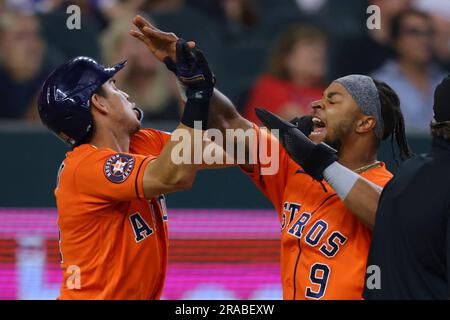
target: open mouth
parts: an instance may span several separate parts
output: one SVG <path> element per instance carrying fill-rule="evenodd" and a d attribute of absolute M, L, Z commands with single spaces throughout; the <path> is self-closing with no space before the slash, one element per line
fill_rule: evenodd
<path fill-rule="evenodd" d="M 321 119 L 317 117 L 313 117 L 312 122 L 313 120 L 313 132 L 310 134 L 320 134 L 324 133 L 326 129 L 326 125 Z"/>
<path fill-rule="evenodd" d="M 143 112 L 140 108 L 136 107 L 135 106 L 133 103 L 133 110 L 137 118 L 140 122 L 143 120 Z"/>

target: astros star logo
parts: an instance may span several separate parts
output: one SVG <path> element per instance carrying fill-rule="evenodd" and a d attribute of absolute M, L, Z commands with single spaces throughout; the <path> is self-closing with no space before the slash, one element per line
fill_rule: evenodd
<path fill-rule="evenodd" d="M 135 160 L 133 156 L 128 154 L 115 154 L 110 156 L 105 163 L 104 170 L 105 177 L 109 180 L 114 183 L 121 183 L 125 181 L 129 177 L 133 170 L 134 166 L 134 162 Z"/>
<path fill-rule="evenodd" d="M 120 158 L 119 160 L 116 161 L 113 166 L 113 173 L 115 174 L 119 173 L 118 172 L 122 174 L 124 168 L 127 163 L 128 162 L 122 162 Z"/>

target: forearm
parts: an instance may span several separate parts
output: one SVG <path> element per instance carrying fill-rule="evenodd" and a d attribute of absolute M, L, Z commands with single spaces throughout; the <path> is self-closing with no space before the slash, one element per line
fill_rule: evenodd
<path fill-rule="evenodd" d="M 373 229 L 375 222 L 375 218 L 379 200 L 382 190 L 383 189 L 366 179 L 358 175 L 349 169 L 335 162 L 325 169 L 324 176 L 327 181 L 333 188 L 349 210 L 361 221 L 370 228 Z"/>
<path fill-rule="evenodd" d="M 211 100 L 211 110 L 209 118 L 210 123 L 209 128 L 217 128 L 223 132 L 227 129 L 241 129 L 246 130 L 252 128 L 252 123 L 240 115 L 236 108 L 229 98 L 215 88 L 213 96 Z"/>
<path fill-rule="evenodd" d="M 226 144 L 231 142 L 226 140 L 227 134 L 227 130 L 231 130 L 230 133 L 233 133 L 232 137 L 234 146 L 244 146 L 245 150 L 246 159 L 248 159 L 249 149 L 249 138 L 244 134 L 239 134 L 236 130 L 245 131 L 249 129 L 253 129 L 252 123 L 240 115 L 236 108 L 229 98 L 227 97 L 217 89 L 214 89 L 213 95 L 210 101 L 210 111 L 208 121 L 208 127 L 211 129 L 215 129 L 219 130 L 224 138 L 222 142 L 222 147 L 225 148 Z M 204 168 L 219 168 L 231 166 L 229 153 L 227 158 L 226 150 L 222 150 L 222 157 L 215 155 L 216 159 L 221 158 L 220 164 L 205 164 Z M 177 83 L 180 95 L 183 101 L 187 100 L 185 92 L 186 87 L 178 81 Z M 238 153 L 234 150 L 232 158 L 234 165 L 236 162 Z M 208 143 L 203 146 L 207 147 Z"/>
<path fill-rule="evenodd" d="M 378 186 L 363 178 L 359 178 L 347 196 L 344 200 L 344 203 L 351 212 L 365 224 L 372 230 L 375 224 L 376 213 L 378 208 L 378 204 L 382 190 L 382 188 Z"/>
<path fill-rule="evenodd" d="M 143 183 L 144 193 L 147 198 L 151 198 L 157 194 L 173 192 L 188 189 L 192 186 L 197 171 L 202 165 L 196 165 L 194 159 L 194 145 L 195 129 L 180 124 L 174 131 L 171 138 L 165 145 L 157 159 L 149 163 L 145 169 Z M 182 137 L 182 139 L 175 139 L 172 137 Z M 199 134 L 203 134 L 202 130 Z"/>
<path fill-rule="evenodd" d="M 208 126 L 211 128 L 217 129 L 224 133 L 226 129 L 247 129 L 252 128 L 252 123 L 240 115 L 236 108 L 229 98 L 225 96 L 222 92 L 215 88 L 213 95 L 210 101 L 210 112 L 208 120 Z M 177 83 L 180 95 L 183 101 L 186 102 L 187 98 L 185 93 L 186 87 L 178 81 Z"/>
<path fill-rule="evenodd" d="M 223 147 L 226 148 L 227 144 L 233 144 L 233 150 L 226 149 L 227 152 L 233 163 L 242 165 L 249 172 L 253 170 L 253 167 L 250 155 L 250 150 L 257 141 L 250 142 L 255 137 L 253 125 L 252 123 L 240 115 L 233 103 L 223 94 L 219 90 L 215 89 L 213 96 L 211 100 L 209 120 L 208 128 L 218 129 L 225 138 Z M 244 159 L 242 156 L 242 150 L 244 153 Z"/>

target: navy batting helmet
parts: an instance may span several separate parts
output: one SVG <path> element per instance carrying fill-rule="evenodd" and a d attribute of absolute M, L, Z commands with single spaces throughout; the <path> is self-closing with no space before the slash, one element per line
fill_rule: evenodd
<path fill-rule="evenodd" d="M 50 74 L 44 83 L 38 101 L 38 109 L 42 122 L 54 133 L 62 140 L 73 147 L 77 145 L 87 138 L 92 134 L 93 128 L 93 121 L 90 109 L 90 98 L 103 84 L 125 66 L 126 60 L 111 67 L 106 67 L 100 64 L 91 58 L 80 56 L 72 59 L 59 67 Z"/>

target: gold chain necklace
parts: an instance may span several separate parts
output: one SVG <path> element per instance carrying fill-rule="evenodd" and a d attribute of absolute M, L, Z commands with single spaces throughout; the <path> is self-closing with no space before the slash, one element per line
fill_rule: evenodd
<path fill-rule="evenodd" d="M 354 171 L 354 172 L 359 174 L 375 167 L 379 167 L 381 166 L 381 162 L 380 161 L 376 161 L 370 164 L 359 168 L 355 170 Z"/>

